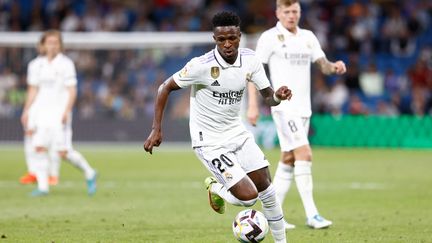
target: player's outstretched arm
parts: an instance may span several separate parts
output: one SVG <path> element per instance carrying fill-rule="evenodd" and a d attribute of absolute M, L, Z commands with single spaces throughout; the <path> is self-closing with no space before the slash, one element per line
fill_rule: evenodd
<path fill-rule="evenodd" d="M 251 83 L 249 81 L 247 89 L 248 91 L 248 98 L 247 117 L 248 121 L 252 124 L 250 125 L 256 126 L 257 121 L 259 117 L 259 107 L 258 102 L 257 91 L 255 87 L 255 86 Z"/>
<path fill-rule="evenodd" d="M 76 85 L 71 85 L 73 86 L 68 86 L 67 89 L 68 93 L 69 93 L 67 105 L 64 112 L 62 116 L 62 123 L 65 124 L 67 123 L 69 115 L 71 114 L 72 110 L 76 100 L 77 94 L 77 89 Z"/>
<path fill-rule="evenodd" d="M 340 60 L 339 60 L 335 62 L 331 62 L 325 57 L 321 57 L 323 58 L 320 58 L 315 62 L 323 73 L 327 75 L 332 74 L 336 74 L 340 75 L 345 73 L 346 71 L 346 66 L 344 62 Z"/>
<path fill-rule="evenodd" d="M 281 100 L 290 100 L 292 96 L 292 93 L 290 89 L 286 86 L 281 86 L 275 93 L 271 87 L 269 87 L 265 88 L 261 90 L 260 89 L 260 93 L 263 97 L 266 104 L 270 106 L 275 106 L 280 104 Z"/>
<path fill-rule="evenodd" d="M 144 143 L 144 150 L 152 155 L 153 146 L 157 147 L 161 144 L 162 140 L 162 134 L 161 127 L 163 115 L 169 95 L 171 91 L 181 89 L 175 82 L 172 77 L 171 77 L 159 86 L 158 91 L 155 102 L 154 115 L 152 129 L 150 134 Z"/>

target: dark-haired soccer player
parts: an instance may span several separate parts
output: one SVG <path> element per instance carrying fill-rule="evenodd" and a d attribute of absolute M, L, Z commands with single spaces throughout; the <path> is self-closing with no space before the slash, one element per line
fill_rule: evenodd
<path fill-rule="evenodd" d="M 263 212 L 268 220 L 275 242 L 286 242 L 283 214 L 280 204 L 276 199 L 276 195 L 268 168 L 269 164 L 263 153 L 256 144 L 251 133 L 246 130 L 240 118 L 240 110 L 241 102 L 247 83 L 251 81 L 260 92 L 267 104 L 271 106 L 278 105 L 281 100 L 291 99 L 291 91 L 285 86 L 280 87 L 275 93 L 271 87 L 262 65 L 251 49 L 239 48 L 240 36 L 240 18 L 232 12 L 220 12 L 213 17 L 213 37 L 216 43 L 216 48 L 205 54 L 189 61 L 184 68 L 165 81 L 159 88 L 155 104 L 155 112 L 151 134 L 144 143 L 144 150 L 152 154 L 153 147 L 161 145 L 162 139 L 161 125 L 163 114 L 168 97 L 171 91 L 191 86 L 190 111 L 190 132 L 193 149 L 197 156 L 214 177 L 208 177 L 205 181 L 208 190 L 211 207 L 218 213 L 224 213 L 225 209 L 224 200 L 234 205 L 243 206 L 253 206 L 259 197 L 262 202 Z"/>

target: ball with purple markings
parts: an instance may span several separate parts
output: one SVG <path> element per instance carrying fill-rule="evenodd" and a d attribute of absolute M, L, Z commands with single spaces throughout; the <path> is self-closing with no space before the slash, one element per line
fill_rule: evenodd
<path fill-rule="evenodd" d="M 253 243 L 260 242 L 264 239 L 267 234 L 269 229 L 268 222 L 263 213 L 259 211 L 252 209 L 247 209 L 239 212 L 236 216 L 232 224 L 233 233 L 236 239 L 241 242 L 249 243 L 249 242 Z"/>

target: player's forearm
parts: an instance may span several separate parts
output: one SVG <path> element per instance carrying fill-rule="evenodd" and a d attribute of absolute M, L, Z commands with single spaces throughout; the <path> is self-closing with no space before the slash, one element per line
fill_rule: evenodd
<path fill-rule="evenodd" d="M 255 87 L 252 83 L 248 83 L 248 88 L 247 86 L 248 92 L 248 108 L 253 108 L 257 109 L 258 107 L 258 102 L 257 91 Z"/>
<path fill-rule="evenodd" d="M 260 92 L 264 100 L 264 103 L 270 106 L 275 106 L 279 105 L 281 101 L 276 97 L 275 98 L 275 94 L 272 88 L 268 87 L 268 88 L 260 90 Z"/>
<path fill-rule="evenodd" d="M 25 112 L 27 112 L 29 108 L 30 108 L 33 103 L 38 92 L 38 88 L 34 86 L 29 86 L 27 90 L 26 101 L 23 110 Z"/>
<path fill-rule="evenodd" d="M 158 91 L 155 102 L 155 110 L 152 128 L 154 130 L 161 130 L 161 126 L 164 112 L 168 98 L 169 94 L 172 90 L 169 90 L 167 84 L 169 83 L 166 81 L 160 85 L 158 89 Z"/>
<path fill-rule="evenodd" d="M 318 66 L 323 74 L 328 75 L 333 74 L 335 72 L 334 68 L 334 64 L 331 62 L 326 59 L 328 58 L 323 57 L 321 58 L 320 58 L 315 62 L 319 65 Z"/>
<path fill-rule="evenodd" d="M 77 95 L 77 91 L 76 86 L 71 86 L 73 87 L 68 87 L 68 90 L 69 96 L 65 111 L 64 110 L 64 114 L 69 114 L 72 110 L 76 100 Z"/>
<path fill-rule="evenodd" d="M 272 106 L 276 106 L 280 104 L 280 101 L 274 99 L 273 95 L 272 97 L 268 97 L 264 99 L 264 101 L 267 105 Z"/>

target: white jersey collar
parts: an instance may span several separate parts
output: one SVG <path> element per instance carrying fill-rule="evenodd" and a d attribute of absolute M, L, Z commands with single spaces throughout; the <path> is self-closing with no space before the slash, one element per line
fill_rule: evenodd
<path fill-rule="evenodd" d="M 63 55 L 62 53 L 58 53 L 52 60 L 50 63 L 54 63 L 58 61 Z M 48 59 L 46 55 L 42 56 L 43 59 L 48 63 Z"/>
<path fill-rule="evenodd" d="M 217 49 L 217 45 L 213 51 L 215 58 L 218 63 L 222 68 L 223 69 L 225 69 L 233 67 L 237 67 L 237 68 L 242 66 L 241 58 L 240 49 L 238 49 L 238 54 L 235 62 L 232 64 L 227 63 L 220 54 Z"/>
<path fill-rule="evenodd" d="M 282 25 L 280 21 L 278 21 L 276 25 L 276 27 L 278 30 L 280 32 L 285 35 L 292 36 L 299 35 L 300 31 L 300 29 L 297 25 L 296 27 L 297 31 L 296 34 L 293 33 L 289 31 Z"/>

